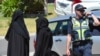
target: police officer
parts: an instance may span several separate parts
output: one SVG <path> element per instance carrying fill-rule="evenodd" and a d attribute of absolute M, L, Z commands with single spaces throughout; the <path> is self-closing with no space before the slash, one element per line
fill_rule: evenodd
<path fill-rule="evenodd" d="M 92 48 L 92 42 L 90 30 L 91 28 L 90 29 L 89 25 L 98 26 L 100 25 L 100 23 L 96 16 L 95 15 L 91 13 L 85 12 L 86 7 L 82 6 L 84 5 L 78 4 L 75 6 L 75 12 L 76 16 L 71 18 L 68 22 L 68 27 L 67 31 L 68 29 L 67 40 L 67 44 L 66 48 L 67 46 L 66 51 L 67 56 L 70 56 L 71 54 L 69 48 L 70 50 L 70 44 L 72 39 L 73 54 L 75 54 L 72 56 L 92 56 L 92 50 L 91 52 Z M 88 16 L 90 15 L 92 18 L 90 18 L 94 20 L 89 20 Z"/>

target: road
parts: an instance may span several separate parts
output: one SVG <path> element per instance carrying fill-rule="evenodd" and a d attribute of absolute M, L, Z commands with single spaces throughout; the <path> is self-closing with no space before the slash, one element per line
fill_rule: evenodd
<path fill-rule="evenodd" d="M 8 42 L 4 39 L 4 36 L 1 36 L 0 39 L 0 56 L 6 56 L 7 52 L 7 46 Z M 30 38 L 30 56 L 33 56 L 34 51 L 33 42 L 33 37 L 35 36 L 31 35 Z"/>
<path fill-rule="evenodd" d="M 4 36 L 0 36 L 0 56 L 6 56 L 7 52 L 7 42 L 4 38 Z M 100 43 L 98 42 L 99 43 L 94 43 L 93 48 L 94 53 L 95 55 L 92 56 L 100 56 L 100 54 L 96 54 L 99 53 L 100 51 L 100 45 L 97 45 Z M 33 56 L 34 52 L 33 42 L 34 34 L 33 34 L 31 35 L 30 36 L 30 56 Z M 94 37 L 97 39 L 99 38 L 98 36 L 98 38 Z M 98 41 L 99 40 L 97 40 L 97 41 Z M 94 46 L 95 46 L 95 47 L 94 48 Z"/>

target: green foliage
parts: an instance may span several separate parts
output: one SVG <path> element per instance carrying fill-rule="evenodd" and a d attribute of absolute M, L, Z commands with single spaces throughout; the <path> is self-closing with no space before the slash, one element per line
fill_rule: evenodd
<path fill-rule="evenodd" d="M 2 8 L 2 7 L 0 3 L 0 13 Z"/>
<path fill-rule="evenodd" d="M 4 17 L 8 17 L 12 15 L 13 12 L 17 9 L 19 0 L 3 0 L 2 3 L 2 12 L 4 16 Z"/>
<path fill-rule="evenodd" d="M 36 14 L 40 11 L 43 11 L 44 10 L 44 6 L 43 6 L 42 2 L 38 1 L 29 1 L 29 3 L 30 4 L 26 5 L 25 14 L 34 14 L 32 13 Z"/>
<path fill-rule="evenodd" d="M 20 9 L 26 14 L 36 14 L 40 11 L 44 11 L 44 0 L 3 0 L 2 3 L 1 7 L 3 8 L 1 10 L 4 17 L 10 17 L 16 9 Z"/>

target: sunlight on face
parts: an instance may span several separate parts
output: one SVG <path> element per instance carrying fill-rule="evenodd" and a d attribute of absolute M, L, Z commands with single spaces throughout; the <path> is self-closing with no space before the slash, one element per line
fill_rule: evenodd
<path fill-rule="evenodd" d="M 75 10 L 76 15 L 80 17 L 84 16 L 84 11 L 86 10 Z"/>

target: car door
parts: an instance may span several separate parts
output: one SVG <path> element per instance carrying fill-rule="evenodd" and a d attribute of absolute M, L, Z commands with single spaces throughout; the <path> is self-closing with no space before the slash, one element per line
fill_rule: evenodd
<path fill-rule="evenodd" d="M 53 35 L 53 46 L 52 50 L 53 50 L 59 54 L 61 56 L 63 56 L 66 51 L 66 41 L 67 27 L 67 21 L 58 21 L 55 28 Z"/>
<path fill-rule="evenodd" d="M 92 33 L 93 37 L 92 35 L 93 42 L 92 53 L 95 55 L 99 54 L 99 56 L 100 56 L 100 25 L 97 30 L 97 28 L 95 28 Z"/>

